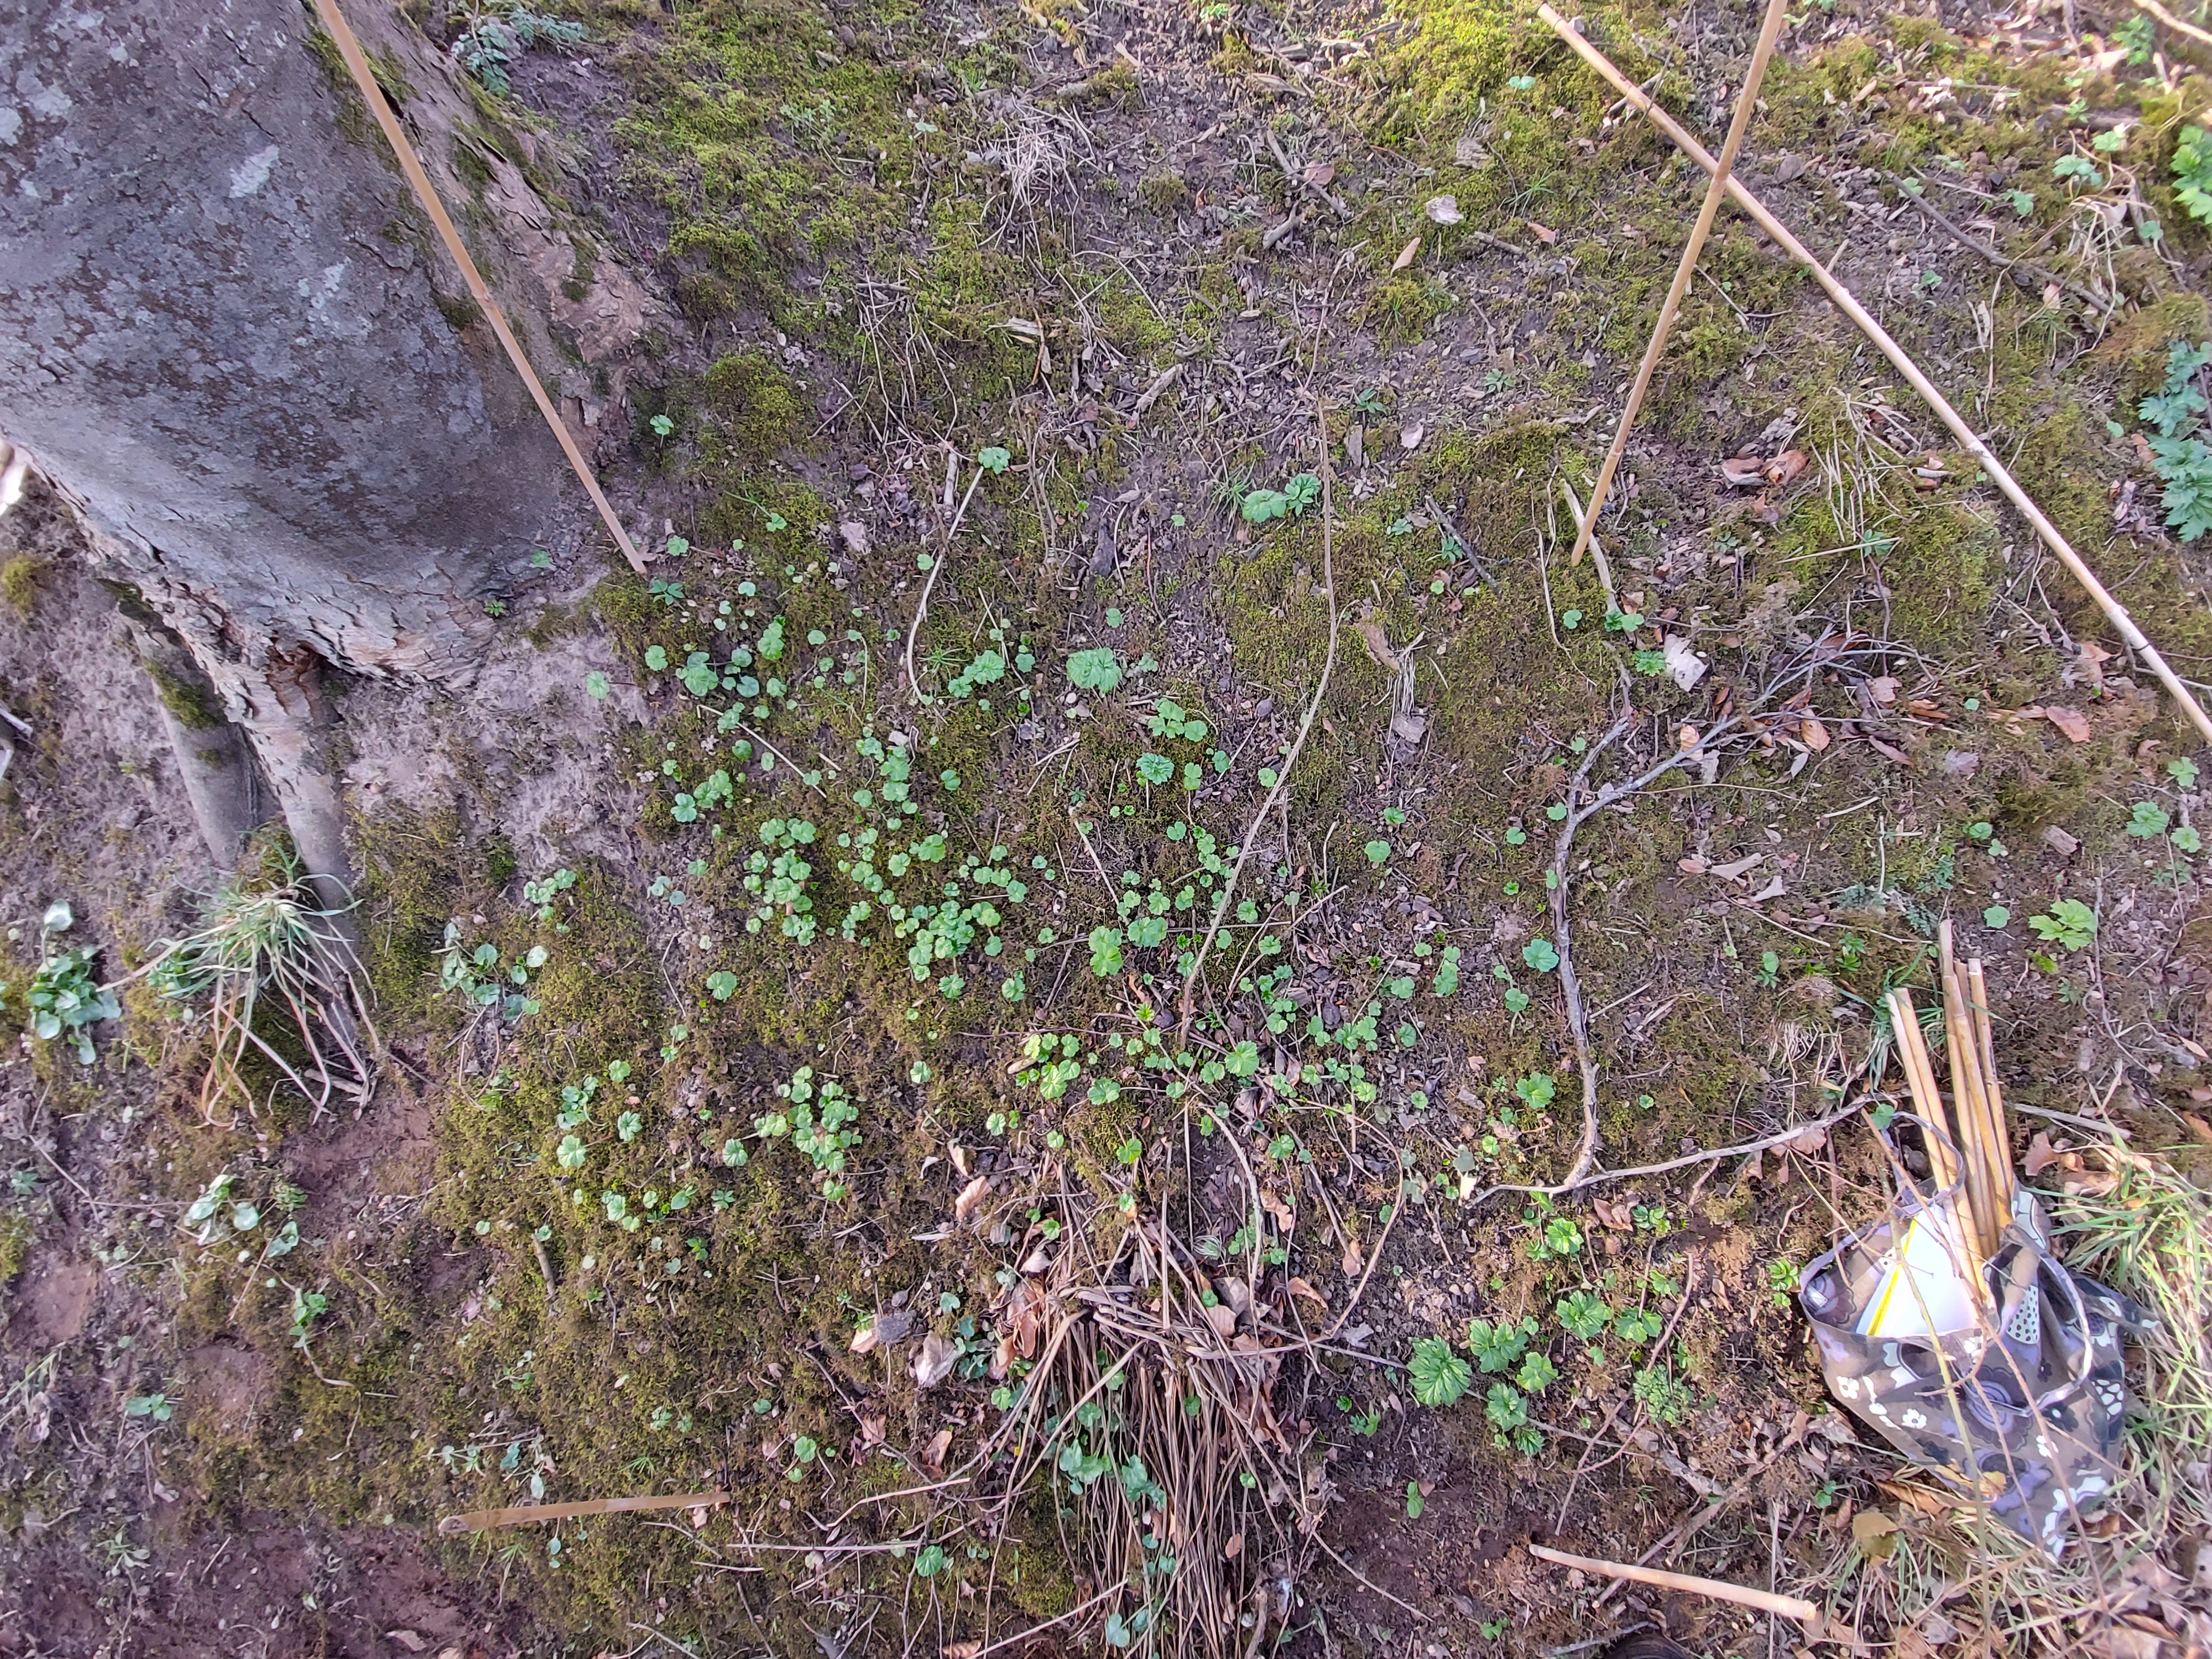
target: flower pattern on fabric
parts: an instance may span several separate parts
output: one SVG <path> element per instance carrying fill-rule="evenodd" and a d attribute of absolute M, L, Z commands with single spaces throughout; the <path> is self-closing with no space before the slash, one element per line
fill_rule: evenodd
<path fill-rule="evenodd" d="M 2114 1486 L 2127 1396 L 2119 1336 L 2155 1328 L 2154 1317 L 2129 1299 L 2093 1281 L 2074 1277 L 2050 1252 L 2051 1226 L 2033 1196 L 2025 1193 L 1999 1250 L 1984 1269 L 1999 1320 L 1991 1329 L 1970 1328 L 1910 1342 L 1863 1335 L 1854 1329 L 1894 1255 L 1893 1221 L 1887 1218 L 1850 1237 L 1802 1272 L 1799 1300 L 1813 1326 L 1826 1379 L 1834 1395 L 1899 1451 L 1987 1499 L 1990 1511 L 2027 1538 L 2058 1554 L 2064 1547 L 2066 1525 Z M 1908 1194 L 1907 1207 L 1925 1201 Z"/>

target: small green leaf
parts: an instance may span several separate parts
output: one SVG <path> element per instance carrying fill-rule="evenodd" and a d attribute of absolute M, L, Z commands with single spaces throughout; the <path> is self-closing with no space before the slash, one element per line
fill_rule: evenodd
<path fill-rule="evenodd" d="M 2005 927 L 2012 917 L 2009 908 L 2004 906 L 1994 904 L 1986 908 L 1983 913 L 1983 919 L 1985 925 L 1994 929 L 2000 929 Z"/>
<path fill-rule="evenodd" d="M 1547 938 L 1538 937 L 1524 946 L 1522 954 L 1523 961 L 1530 969 L 1540 973 L 1550 972 L 1558 967 L 1559 958 L 1557 949 Z"/>
<path fill-rule="evenodd" d="M 588 695 L 595 699 L 605 700 L 610 694 L 610 683 L 606 675 L 600 671 L 592 671 L 585 677 L 585 688 Z"/>

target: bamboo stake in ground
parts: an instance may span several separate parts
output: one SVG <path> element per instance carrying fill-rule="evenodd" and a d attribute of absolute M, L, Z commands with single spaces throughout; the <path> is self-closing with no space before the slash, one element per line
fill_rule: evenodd
<path fill-rule="evenodd" d="M 360 45 L 334 0 L 315 0 L 315 8 L 371 113 L 388 143 L 411 190 L 430 219 L 477 304 L 628 562 L 640 574 L 645 574 L 645 564 L 509 327 L 487 284 L 465 247 L 383 93 Z"/>
<path fill-rule="evenodd" d="M 1569 565 L 1578 564 L 1607 499 L 1612 483 L 1680 307 L 1693 276 L 1722 201 L 1758 100 L 1759 89 L 1772 54 L 1786 11 L 1786 0 L 1770 0 L 1720 157 L 1661 308 L 1611 442 L 1594 483 L 1587 515 L 1583 515 Z"/>
<path fill-rule="evenodd" d="M 1939 959 L 1947 1053 L 1966 1194 L 1978 1254 L 1985 1259 L 1993 1254 L 2002 1225 L 1995 1206 L 1996 1176 L 1988 1143 L 1986 1114 L 1981 1099 L 1979 1057 L 1966 1005 L 1965 985 L 1954 953 L 1950 921 L 1945 920 L 1939 930 Z"/>
<path fill-rule="evenodd" d="M 1943 1138 L 1951 1133 L 1910 993 L 1901 987 L 1890 992 L 1888 1000 L 1897 1053 L 1917 1113 L 1930 1132 L 1925 1136 L 1932 1179 L 1938 1193 L 1960 1181 L 1960 1172 L 1954 1145 Z"/>
<path fill-rule="evenodd" d="M 1805 266 L 1832 301 L 1872 341 L 2002 491 L 2106 615 L 2127 645 L 2144 661 L 2204 738 L 2212 742 L 2212 720 L 2118 601 L 2110 593 L 1993 453 L 1895 341 L 1799 240 L 1735 177 L 1728 178 L 1728 193 L 1778 245 Z M 1675 144 L 1710 173 L 1718 164 L 1689 133 L 1658 106 L 1548 3 L 1542 3 L 1537 15 Z"/>
<path fill-rule="evenodd" d="M 1994 1146 L 1999 1152 L 2001 1179 L 1999 1193 L 2003 1219 L 2010 1220 L 2018 1183 L 2010 1153 L 2008 1132 L 1996 1065 L 1988 994 L 1982 961 L 1977 957 L 1967 962 L 1966 975 L 1974 1036 L 1979 1053 Z"/>

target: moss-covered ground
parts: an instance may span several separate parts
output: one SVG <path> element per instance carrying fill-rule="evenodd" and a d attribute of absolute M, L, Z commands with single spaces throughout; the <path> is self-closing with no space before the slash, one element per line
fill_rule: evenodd
<path fill-rule="evenodd" d="M 2087 1147 L 2104 1113 L 2178 1168 L 2203 1167 L 2203 996 L 2194 733 L 1967 455 L 1770 240 L 1723 212 L 1600 530 L 1607 561 L 1567 562 L 1575 526 L 1702 179 L 1534 19 L 1499 5 L 985 7 L 684 0 L 576 8 L 623 112 L 572 159 L 577 190 L 646 240 L 678 317 L 636 373 L 618 485 L 660 525 L 651 568 L 514 620 L 516 653 L 587 635 L 611 662 L 564 690 L 590 743 L 542 763 L 601 821 L 571 845 L 514 836 L 482 757 L 435 802 L 357 801 L 364 971 L 393 1054 L 378 1103 L 337 1132 L 295 1104 L 220 1128 L 194 1108 L 191 1049 L 141 997 L 124 1042 L 155 1072 L 165 1200 L 233 1176 L 223 1206 L 134 1261 L 173 1312 L 161 1478 L 212 1516 L 418 1539 L 504 1652 L 981 1652 L 1047 1619 L 1066 1650 L 1535 1653 L 1601 1629 L 1580 1587 L 1516 1552 L 1528 1539 L 1632 1559 L 1812 1412 L 1821 1423 L 1675 1565 L 1826 1598 L 1882 1637 L 2024 1652 L 2106 1638 L 1971 1558 L 1825 1400 L 1791 1290 L 1798 1268 L 1883 1202 L 1885 1165 L 1864 1126 L 1547 1200 L 1577 1155 L 1582 1095 L 1548 903 L 1571 779 L 1610 730 L 1598 781 L 1650 768 L 1733 711 L 1753 729 L 1583 827 L 1565 866 L 1605 1169 L 1674 1162 L 1822 1115 L 1886 1034 L 1881 994 L 1929 984 L 1938 922 L 1988 963 L 2019 1146 Z M 1746 151 L 1745 177 L 1935 376 L 2186 678 L 2212 678 L 2203 555 L 2165 530 L 2136 405 L 2205 328 L 2203 233 L 2173 191 L 2173 145 L 2212 86 L 2126 33 L 1905 16 L 1842 0 L 1792 20 Z M 1751 34 L 1747 16 L 1607 6 L 1587 32 L 1693 128 L 1718 131 Z M 1170 1364 L 1114 1358 L 1098 1297 L 1169 1321 L 1159 1251 L 1192 1302 L 1271 1368 L 1244 1419 Z M 441 1516 L 517 1504 L 700 1492 L 708 1507 L 441 1536 Z M 40 1247 L 39 1182 L 0 1205 L 0 1297 Z M 1765 1639 L 1733 1611 L 1635 1602 L 1716 1653 Z M 1405 1367 L 1436 1337 L 1483 1369 L 1449 1405 Z M 529 58 L 499 113 L 556 137 L 562 107 Z M 251 1354 L 252 1411 L 201 1405 L 215 1350 Z M 2110 307 L 1970 253 L 1912 198 Z M 2 1522 L 19 1533 L 56 1451 L 26 1450 Z M 1244 1598 L 1201 1628 L 1185 1587 L 1201 1577 Z M 1781 482 L 1732 488 L 1721 459 L 1771 460 Z M 1244 1522 L 1200 1522 L 1189 1491 L 1226 1492 Z M 2054 941 L 2069 899 L 2096 913 L 2092 936 Z M 15 561 L 6 597 L 40 604 L 37 569 Z M 39 1087 L 82 1084 L 33 1043 Z"/>

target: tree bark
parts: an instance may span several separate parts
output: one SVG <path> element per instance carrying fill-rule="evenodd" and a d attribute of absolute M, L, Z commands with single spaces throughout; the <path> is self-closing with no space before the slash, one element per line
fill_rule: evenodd
<path fill-rule="evenodd" d="M 58 0 L 0 0 L 0 434 L 21 446 L 97 531 L 107 574 L 129 583 L 191 651 L 231 718 L 249 734 L 304 858 L 319 876 L 346 874 L 337 793 L 322 756 L 322 670 L 465 684 L 492 623 L 485 610 L 541 546 L 564 551 L 580 535 L 575 489 L 556 445 L 416 206 L 312 15 L 292 0 L 124 0 L 86 9 Z M 587 444 L 605 404 L 620 399 L 621 357 L 651 311 L 641 289 L 532 185 L 538 147 L 462 84 L 447 60 L 376 0 L 353 0 L 348 15 L 536 368 Z"/>

